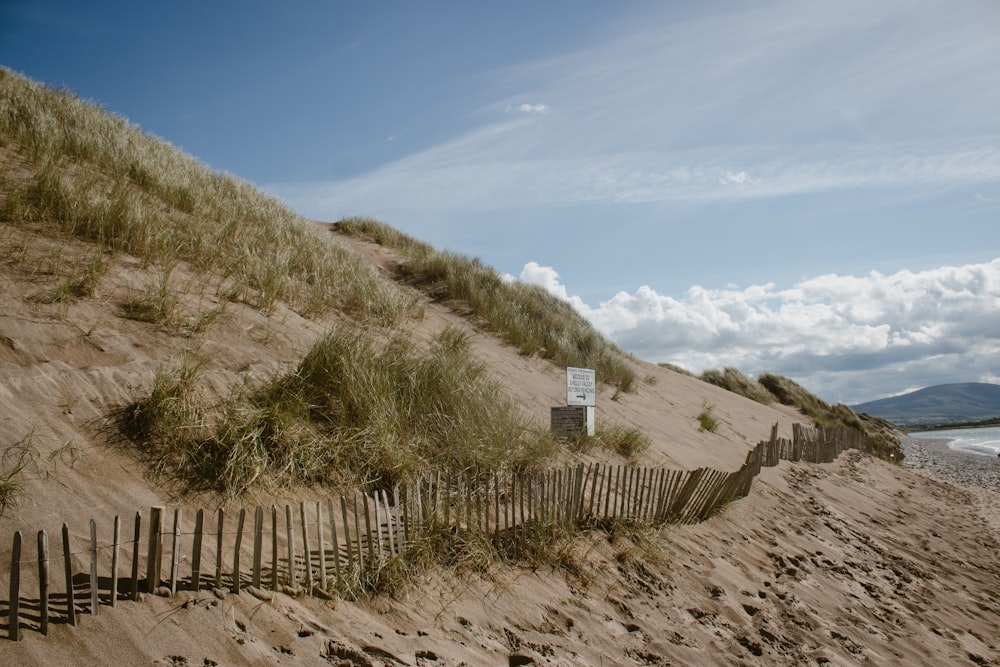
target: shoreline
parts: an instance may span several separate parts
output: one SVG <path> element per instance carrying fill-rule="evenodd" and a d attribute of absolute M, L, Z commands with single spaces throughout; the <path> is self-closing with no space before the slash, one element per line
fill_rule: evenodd
<path fill-rule="evenodd" d="M 905 467 L 927 473 L 941 480 L 967 486 L 971 486 L 1000 491 L 1000 458 L 993 456 L 949 448 L 950 438 L 913 438 L 905 435 L 901 440 L 905 457 L 903 463 Z"/>

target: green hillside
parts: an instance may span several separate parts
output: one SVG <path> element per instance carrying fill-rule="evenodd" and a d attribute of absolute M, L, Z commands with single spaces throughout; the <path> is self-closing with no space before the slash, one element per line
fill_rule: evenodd
<path fill-rule="evenodd" d="M 926 426 L 975 422 L 1000 417 L 1000 385 L 987 383 L 954 383 L 928 387 L 899 396 L 886 398 L 851 406 L 855 412 L 868 414 L 888 420 L 900 426 Z"/>

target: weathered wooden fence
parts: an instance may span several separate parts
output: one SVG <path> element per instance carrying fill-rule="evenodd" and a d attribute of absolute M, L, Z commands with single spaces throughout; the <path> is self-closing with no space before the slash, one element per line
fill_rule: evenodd
<path fill-rule="evenodd" d="M 872 453 L 872 444 L 860 432 L 847 429 L 812 429 L 794 425 L 792 439 L 777 439 L 777 423 L 770 437 L 751 450 L 740 469 L 729 473 L 707 468 L 677 470 L 593 463 L 540 472 L 505 474 L 479 470 L 439 471 L 393 490 L 293 505 L 243 508 L 231 514 L 220 508 L 211 514 L 198 509 L 191 521 L 179 508 L 151 507 L 145 516 L 137 511 L 128 526 L 114 516 L 109 541 L 92 518 L 85 535 L 73 534 L 63 523 L 58 551 L 50 555 L 47 531 L 37 532 L 37 559 L 22 542 L 21 531 L 14 534 L 10 557 L 9 596 L 5 611 L 9 638 L 16 640 L 24 627 L 47 634 L 50 621 L 77 625 L 80 615 L 98 615 L 101 605 L 114 607 L 120 599 L 138 601 L 142 594 L 173 595 L 179 590 L 197 591 L 206 588 L 238 594 L 247 586 L 259 597 L 269 591 L 326 596 L 365 589 L 382 568 L 426 535 L 444 532 L 482 534 L 502 549 L 516 551 L 537 528 L 583 529 L 623 522 L 639 525 L 694 523 L 708 518 L 721 504 L 746 496 L 762 467 L 776 465 L 782 460 L 828 463 L 849 447 Z M 50 560 L 62 564 L 62 580 L 49 569 Z M 26 583 L 34 584 L 37 598 L 21 589 Z M 63 593 L 52 591 L 55 582 Z M 130 567 L 121 572 L 125 559 Z"/>

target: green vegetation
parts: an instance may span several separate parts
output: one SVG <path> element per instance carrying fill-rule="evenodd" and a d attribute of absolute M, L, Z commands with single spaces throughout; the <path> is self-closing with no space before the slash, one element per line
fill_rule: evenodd
<path fill-rule="evenodd" d="M 594 436 L 581 435 L 569 444 L 574 451 L 587 452 L 596 446 L 618 454 L 631 460 L 648 449 L 651 444 L 650 438 L 636 428 L 617 423 L 606 423 L 596 427 Z"/>
<path fill-rule="evenodd" d="M 680 366 L 671 363 L 665 362 L 660 362 L 658 365 L 671 371 L 685 375 L 690 377 L 694 377 L 694 374 Z"/>
<path fill-rule="evenodd" d="M 483 265 L 478 259 L 471 259 L 454 253 L 437 251 L 427 244 L 415 240 L 377 221 L 365 218 L 349 218 L 336 223 L 340 231 L 384 245 L 400 252 L 406 258 L 400 269 L 402 276 L 437 300 L 448 302 L 472 315 L 526 355 L 538 355 L 558 365 L 594 368 L 599 380 L 626 392 L 634 389 L 635 374 L 625 361 L 626 354 L 596 332 L 569 304 L 551 295 L 540 287 L 505 280 L 493 269 Z"/>
<path fill-rule="evenodd" d="M 308 317 L 338 310 L 360 319 L 390 325 L 419 313 L 414 300 L 355 256 L 333 244 L 319 229 L 295 215 L 281 203 L 235 177 L 214 172 L 164 141 L 141 131 L 129 122 L 71 94 L 42 86 L 0 67 L 0 147 L 12 152 L 22 169 L 4 169 L 0 175 L 0 220 L 23 226 L 54 223 L 63 234 L 97 243 L 101 254 L 127 253 L 141 258 L 146 265 L 171 266 L 177 261 L 186 261 L 203 271 L 213 271 L 225 277 L 224 295 L 269 312 L 281 300 Z M 86 284 L 79 289 L 69 285 L 70 292 L 86 292 Z"/>
<path fill-rule="evenodd" d="M 7 509 L 15 509 L 25 494 L 25 489 L 22 476 L 29 466 L 33 467 L 37 453 L 32 443 L 33 430 L 18 442 L 6 448 L 0 457 L 0 518 Z"/>
<path fill-rule="evenodd" d="M 696 418 L 699 423 L 699 431 L 705 431 L 715 433 L 719 426 L 719 422 L 713 413 L 714 406 L 710 405 L 706 405 Z"/>
<path fill-rule="evenodd" d="M 470 357 L 466 338 L 454 329 L 445 330 L 431 349 L 421 352 L 401 336 L 379 345 L 356 328 L 337 327 L 315 344 L 294 371 L 274 378 L 257 389 L 244 388 L 222 405 L 208 405 L 197 390 L 198 363 L 187 361 L 174 371 L 158 373 L 150 397 L 127 406 L 116 418 L 122 435 L 136 448 L 157 477 L 193 489 L 209 489 L 237 496 L 257 484 L 279 485 L 348 482 L 369 490 L 388 489 L 433 465 L 494 470 L 538 467 L 558 446 L 548 431 L 534 431 L 527 425 L 510 396 L 486 375 L 485 367 Z"/>
<path fill-rule="evenodd" d="M 795 407 L 812 419 L 817 427 L 847 427 L 859 430 L 869 437 L 875 440 L 876 453 L 884 458 L 891 458 L 895 461 L 902 461 L 903 455 L 899 440 L 890 428 L 874 420 L 866 420 L 861 418 L 845 405 L 839 403 L 831 406 L 790 379 L 779 375 L 763 374 L 757 380 L 783 404 Z"/>
<path fill-rule="evenodd" d="M 748 377 L 734 367 L 725 367 L 721 372 L 713 369 L 704 371 L 700 377 L 701 380 L 728 390 L 765 405 L 774 402 L 774 396 L 759 382 Z"/>

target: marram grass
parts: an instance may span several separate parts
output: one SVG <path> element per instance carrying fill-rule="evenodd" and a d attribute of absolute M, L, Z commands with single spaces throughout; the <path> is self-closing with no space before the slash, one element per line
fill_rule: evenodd
<path fill-rule="evenodd" d="M 53 90 L 0 67 L 0 146 L 15 154 L 25 172 L 0 174 L 0 220 L 16 224 L 51 224 L 63 234 L 97 243 L 105 253 L 127 253 L 140 258 L 145 264 L 166 266 L 184 260 L 204 271 L 213 271 L 226 277 L 226 295 L 269 312 L 280 300 L 308 317 L 339 311 L 364 320 L 390 326 L 420 313 L 415 300 L 354 255 L 335 245 L 320 229 L 291 212 L 285 205 L 236 177 L 214 172 L 163 140 L 145 133 L 128 121 L 64 90 Z"/>
<path fill-rule="evenodd" d="M 476 319 L 527 355 L 537 355 L 557 365 L 594 368 L 599 381 L 627 392 L 634 389 L 636 374 L 626 362 L 626 354 L 602 336 L 567 303 L 551 295 L 540 287 L 505 280 L 493 269 L 476 260 L 454 253 L 437 251 L 427 244 L 415 240 L 377 221 L 366 218 L 347 218 L 336 223 L 339 230 L 396 249 L 406 258 L 400 269 L 404 278 L 420 287 L 433 298 L 467 309 Z"/>
<path fill-rule="evenodd" d="M 254 390 L 242 389 L 220 405 L 208 405 L 197 391 L 197 363 L 187 362 L 175 370 L 158 373 L 149 397 L 125 407 L 116 418 L 119 431 L 147 463 L 156 477 L 193 490 L 212 490 L 238 496 L 254 486 L 349 482 L 367 490 L 389 489 L 434 466 L 496 470 L 525 469 L 540 466 L 559 446 L 549 432 L 529 425 L 510 396 L 486 374 L 484 367 L 470 356 L 462 335 L 447 329 L 430 350 L 420 351 L 401 336 L 380 344 L 356 329 L 340 326 L 318 341 L 293 371 L 275 377 Z"/>

